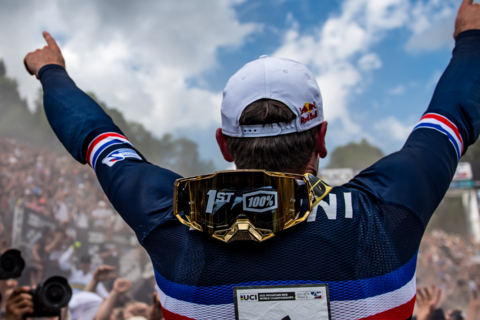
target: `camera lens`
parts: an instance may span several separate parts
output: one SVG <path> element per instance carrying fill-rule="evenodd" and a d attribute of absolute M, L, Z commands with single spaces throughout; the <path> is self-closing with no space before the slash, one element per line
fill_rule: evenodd
<path fill-rule="evenodd" d="M 0 256 L 0 279 L 16 278 L 20 277 L 23 270 L 25 266 L 25 263 L 21 255 L 20 251 L 13 249 L 8 250 Z"/>
<path fill-rule="evenodd" d="M 47 290 L 45 294 L 46 297 L 48 302 L 52 304 L 56 304 L 61 301 L 65 293 L 62 287 L 61 287 L 57 284 L 52 284 Z"/>
<path fill-rule="evenodd" d="M 3 272 L 9 273 L 13 272 L 15 268 L 15 259 L 9 256 L 7 256 L 2 259 L 1 260 L 1 268 L 5 271 Z"/>
<path fill-rule="evenodd" d="M 71 297 L 72 293 L 71 289 L 66 280 L 62 277 L 55 276 L 46 280 L 41 291 L 41 299 L 46 307 L 52 308 L 59 309 L 67 305 Z"/>

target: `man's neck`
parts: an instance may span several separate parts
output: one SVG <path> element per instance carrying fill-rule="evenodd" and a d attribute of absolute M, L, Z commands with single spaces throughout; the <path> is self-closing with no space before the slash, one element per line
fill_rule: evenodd
<path fill-rule="evenodd" d="M 314 153 L 311 158 L 304 171 L 306 172 L 304 173 L 311 173 L 312 175 L 317 176 L 319 163 L 320 157 Z"/>

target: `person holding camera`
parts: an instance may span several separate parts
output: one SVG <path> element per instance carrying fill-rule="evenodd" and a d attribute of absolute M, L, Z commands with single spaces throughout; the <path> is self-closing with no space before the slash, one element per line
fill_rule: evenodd
<path fill-rule="evenodd" d="M 6 303 L 6 320 L 23 320 L 25 315 L 29 314 L 33 314 L 34 310 L 34 304 L 32 295 L 30 293 L 31 289 L 27 286 L 22 286 L 24 287 L 19 287 L 13 290 Z"/>

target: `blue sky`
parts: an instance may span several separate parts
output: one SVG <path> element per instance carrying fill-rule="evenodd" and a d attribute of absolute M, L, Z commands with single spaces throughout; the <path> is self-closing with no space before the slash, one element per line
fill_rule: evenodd
<path fill-rule="evenodd" d="M 229 77 L 246 63 L 264 54 L 294 59 L 307 65 L 317 77 L 324 100 L 325 118 L 330 122 L 327 144 L 331 151 L 339 145 L 365 138 L 388 154 L 401 147 L 412 127 L 427 107 L 436 83 L 449 61 L 454 44 L 452 36 L 455 16 L 460 0 L 366 0 L 300 1 L 278 0 L 252 1 L 247 0 L 169 1 L 156 1 L 101 3 L 92 0 L 81 2 L 51 0 L 33 1 L 0 3 L 0 57 L 5 58 L 9 75 L 18 79 L 22 94 L 32 103 L 39 84 L 23 70 L 22 59 L 27 52 L 43 45 L 41 30 L 48 30 L 58 39 L 66 59 L 68 72 L 82 89 L 94 92 L 110 106 L 118 108 L 130 119 L 140 122 L 159 136 L 168 132 L 178 136 L 185 136 L 197 142 L 202 158 L 214 160 L 218 169 L 229 167 L 217 150 L 214 133 L 220 122 L 221 92 Z"/>

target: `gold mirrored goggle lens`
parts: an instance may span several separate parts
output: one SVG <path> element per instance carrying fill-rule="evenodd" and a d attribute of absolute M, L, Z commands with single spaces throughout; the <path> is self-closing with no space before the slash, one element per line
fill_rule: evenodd
<path fill-rule="evenodd" d="M 174 213 L 181 222 L 193 228 L 211 235 L 216 238 L 226 242 L 237 240 L 247 240 L 262 241 L 271 237 L 276 233 L 306 220 L 313 206 L 318 202 L 332 189 L 313 175 L 301 175 L 266 172 L 261 170 L 237 170 L 217 172 L 211 175 L 180 179 L 175 182 L 175 194 Z"/>

